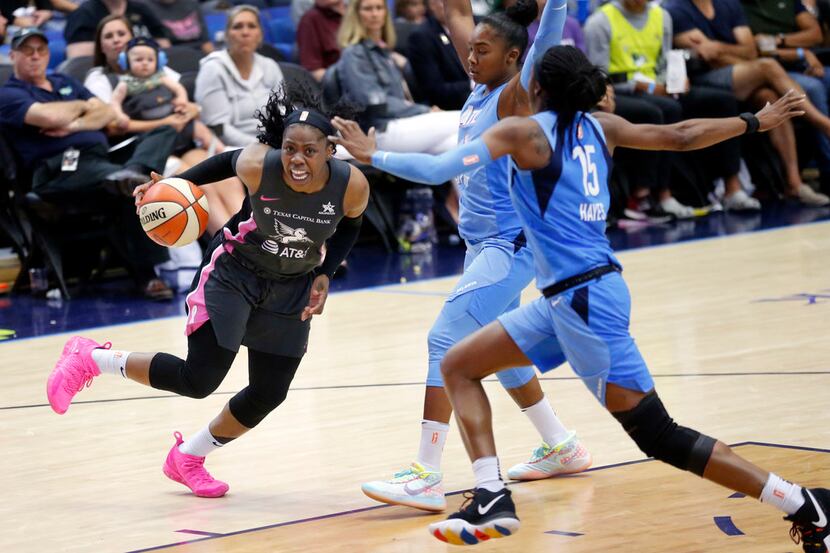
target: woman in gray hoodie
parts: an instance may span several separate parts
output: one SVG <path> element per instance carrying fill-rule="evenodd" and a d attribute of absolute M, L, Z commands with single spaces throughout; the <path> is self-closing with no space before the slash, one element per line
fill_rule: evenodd
<path fill-rule="evenodd" d="M 229 12 L 225 35 L 226 49 L 212 53 L 201 60 L 200 69 L 196 80 L 195 97 L 202 110 L 201 117 L 204 123 L 213 128 L 224 143 L 231 147 L 243 147 L 256 141 L 257 127 L 256 110 L 265 105 L 271 91 L 283 82 L 282 72 L 274 60 L 255 53 L 264 38 L 258 11 L 254 6 L 240 5 Z"/>

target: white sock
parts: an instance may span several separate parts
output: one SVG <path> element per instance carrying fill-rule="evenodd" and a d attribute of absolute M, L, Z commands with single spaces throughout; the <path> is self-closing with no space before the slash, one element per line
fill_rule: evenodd
<path fill-rule="evenodd" d="M 446 441 L 449 428 L 449 424 L 428 420 L 422 420 L 421 425 L 421 436 L 417 462 L 425 467 L 427 470 L 436 472 L 440 471 L 443 449 Z"/>
<path fill-rule="evenodd" d="M 770 473 L 767 481 L 763 489 L 760 497 L 760 501 L 774 506 L 789 515 L 794 514 L 805 502 L 800 486 L 794 484 L 782 479 L 774 473 Z"/>
<path fill-rule="evenodd" d="M 126 366 L 127 360 L 131 352 L 118 350 L 111 350 L 100 348 L 92 349 L 91 357 L 98 367 L 102 374 L 119 375 L 126 379 Z"/>
<path fill-rule="evenodd" d="M 189 439 L 183 442 L 179 447 L 179 452 L 200 457 L 204 457 L 208 454 L 220 448 L 224 445 L 215 439 L 215 438 L 210 432 L 207 426 L 195 434 Z"/>
<path fill-rule="evenodd" d="M 569 432 L 555 414 L 549 402 L 544 397 L 535 404 L 523 410 L 539 433 L 542 438 L 549 446 L 553 447 L 567 439 L 570 433 Z"/>
<path fill-rule="evenodd" d="M 505 486 L 500 474 L 499 462 L 497 456 L 490 456 L 477 459 L 473 462 L 473 469 L 476 482 L 475 487 L 487 489 L 492 492 L 496 492 L 504 488 Z"/>

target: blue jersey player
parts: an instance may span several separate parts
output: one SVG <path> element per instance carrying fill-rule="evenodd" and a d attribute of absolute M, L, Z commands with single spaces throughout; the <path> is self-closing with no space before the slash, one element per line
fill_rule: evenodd
<path fill-rule="evenodd" d="M 445 303 L 428 336 L 429 362 L 419 451 L 416 461 L 389 480 L 368 482 L 361 486 L 365 494 L 382 502 L 406 505 L 430 511 L 440 511 L 446 509 L 440 464 L 452 410 L 443 388 L 440 364 L 447 350 L 461 339 L 519 305 L 521 293 L 533 279 L 533 257 L 526 245 L 519 219 L 511 204 L 508 187 L 508 160 L 504 158 L 461 175 L 457 180 L 460 194 L 459 231 L 467 246 L 464 273 Z M 526 26 L 537 16 L 536 0 L 520 0 L 505 13 L 487 17 L 475 26 L 469 0 L 449 0 L 445 13 L 448 28 L 458 54 L 476 85 L 461 111 L 458 142 L 464 144 L 474 141 L 503 117 L 532 114 L 526 91 L 532 64 L 526 64 L 520 74 L 518 67 L 528 43 Z M 572 432 L 562 425 L 544 395 L 532 366 L 522 366 L 498 373 L 498 379 L 540 432 L 542 445 L 534 450 L 529 460 L 510 469 L 510 478 L 535 479 L 585 470 L 591 465 L 591 456 Z M 528 52 L 528 60 L 560 41 L 566 13 L 565 0 L 550 0 L 544 9 L 535 43 Z"/>
<path fill-rule="evenodd" d="M 550 48 L 536 65 L 529 89 L 536 116 L 508 118 L 487 131 L 481 138 L 438 157 L 378 153 L 354 124 L 337 122 L 345 144 L 358 160 L 370 155 L 374 166 L 396 173 L 403 171 L 424 181 L 439 181 L 504 156 L 512 156 L 510 194 L 535 258 L 537 284 L 543 295 L 538 300 L 508 313 L 457 344 L 445 356 L 441 367 L 447 393 L 454 409 L 476 477 L 476 487 L 470 501 L 448 519 L 431 525 L 430 532 L 441 541 L 462 545 L 510 535 L 520 528 L 511 495 L 501 480 L 493 437 L 490 407 L 480 382 L 486 375 L 530 361 L 545 372 L 567 361 L 645 454 L 772 505 L 786 513 L 793 526 L 792 535 L 803 542 L 805 552 L 827 552 L 830 541 L 830 490 L 802 488 L 739 457 L 724 443 L 680 425 L 670 417 L 657 394 L 650 373 L 629 332 L 630 296 L 605 234 L 605 215 L 609 202 L 607 183 L 611 151 L 616 146 L 646 149 L 688 150 L 702 148 L 747 132 L 766 131 L 803 112 L 803 96 L 792 91 L 754 115 L 747 113 L 735 118 L 688 120 L 669 126 L 633 125 L 611 114 L 588 115 L 586 111 L 605 95 L 606 76 L 573 47 Z"/>

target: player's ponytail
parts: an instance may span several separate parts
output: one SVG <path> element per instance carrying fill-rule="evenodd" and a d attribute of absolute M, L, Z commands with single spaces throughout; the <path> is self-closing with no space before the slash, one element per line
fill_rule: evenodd
<path fill-rule="evenodd" d="M 482 18 L 481 23 L 489 26 L 497 32 L 506 42 L 508 49 L 515 47 L 520 51 L 517 59 L 521 60 L 528 46 L 528 38 L 527 27 L 538 17 L 538 6 L 535 0 L 519 0 L 504 12 L 496 13 Z"/>
<path fill-rule="evenodd" d="M 545 94 L 545 107 L 557 114 L 557 129 L 561 133 L 571 126 L 577 113 L 590 111 L 606 94 L 607 76 L 599 67 L 592 65 L 581 51 L 571 46 L 556 46 L 547 50 L 536 66 L 536 78 Z"/>

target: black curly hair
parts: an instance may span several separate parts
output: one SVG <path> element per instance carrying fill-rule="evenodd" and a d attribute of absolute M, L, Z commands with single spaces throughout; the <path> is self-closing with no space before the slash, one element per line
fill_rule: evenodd
<path fill-rule="evenodd" d="M 518 59 L 522 59 L 527 48 L 529 39 L 527 28 L 538 16 L 538 6 L 536 0 L 519 0 L 504 11 L 495 13 L 482 18 L 480 24 L 487 25 L 496 31 L 505 41 L 508 48 L 514 47 L 519 49 Z"/>
<path fill-rule="evenodd" d="M 561 136 L 571 126 L 578 112 L 588 112 L 606 95 L 607 76 L 600 68 L 590 63 L 584 53 L 572 46 L 555 46 L 548 49 L 535 66 L 535 77 L 545 93 L 546 108 L 557 113 L 557 131 Z"/>
<path fill-rule="evenodd" d="M 291 113 L 299 109 L 310 108 L 320 112 L 330 119 L 335 116 L 347 119 L 354 119 L 360 111 L 359 107 L 352 103 L 345 100 L 340 100 L 329 109 L 324 108 L 321 95 L 307 84 L 299 81 L 287 81 L 271 92 L 268 100 L 263 108 L 256 111 L 255 116 L 259 121 L 257 140 L 276 149 L 280 149 L 286 129 L 285 120 Z M 336 146 L 332 143 L 328 143 L 333 152 Z"/>

